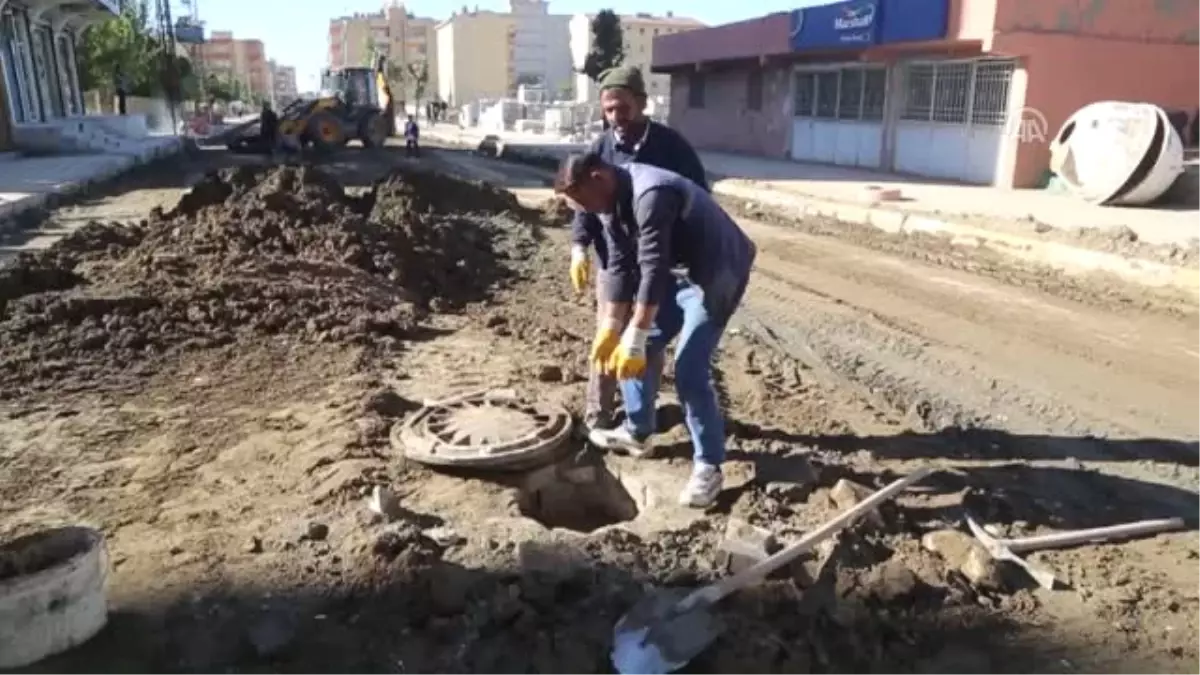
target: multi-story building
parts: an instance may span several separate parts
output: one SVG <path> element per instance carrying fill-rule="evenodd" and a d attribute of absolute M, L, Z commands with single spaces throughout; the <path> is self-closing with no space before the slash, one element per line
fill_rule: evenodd
<path fill-rule="evenodd" d="M 330 21 L 328 36 L 328 62 L 331 68 L 374 65 L 373 60 L 385 55 L 392 72 L 391 77 L 397 96 L 409 101 L 417 99 L 417 84 L 413 72 L 423 73 L 426 78 L 421 97 L 427 98 L 438 90 L 437 76 L 436 21 L 430 18 L 417 17 L 407 11 L 403 4 L 393 0 L 378 12 L 357 14 L 335 18 Z"/>
<path fill-rule="evenodd" d="M 197 51 L 205 74 L 225 78 L 238 83 L 256 97 L 269 98 L 271 94 L 271 79 L 263 42 L 257 39 L 235 39 L 231 31 L 213 31 L 206 42 L 197 46 Z"/>
<path fill-rule="evenodd" d="M 295 68 L 291 66 L 280 65 L 273 60 L 268 61 L 271 78 L 272 103 L 276 108 L 285 106 L 298 97 L 298 87 Z"/>
<path fill-rule="evenodd" d="M 509 0 L 509 8 L 515 24 L 515 35 L 513 57 L 517 84 L 538 85 L 545 87 L 552 95 L 571 87 L 574 75 L 571 65 L 569 34 L 570 14 L 549 14 L 549 2 L 545 0 Z"/>
<path fill-rule="evenodd" d="M 457 105 L 484 98 L 500 98 L 514 95 L 517 84 L 517 73 L 514 55 L 518 23 L 512 14 L 483 11 L 469 11 L 465 8 L 437 26 L 438 74 L 438 93 L 441 100 Z"/>
<path fill-rule="evenodd" d="M 638 66 L 645 76 L 648 96 L 668 98 L 670 94 L 670 75 L 651 73 L 653 42 L 656 37 L 704 28 L 706 24 L 694 19 L 675 16 L 669 11 L 664 17 L 642 13 L 620 16 L 623 40 L 624 64 Z M 598 94 L 596 84 L 587 76 L 579 72 L 593 43 L 591 27 L 595 14 L 576 14 L 569 21 L 569 45 L 573 64 L 576 70 L 575 83 L 576 101 L 585 102 L 596 100 Z"/>

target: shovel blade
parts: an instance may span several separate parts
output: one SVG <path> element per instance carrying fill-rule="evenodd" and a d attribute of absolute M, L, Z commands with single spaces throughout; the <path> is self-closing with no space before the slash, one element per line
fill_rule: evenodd
<path fill-rule="evenodd" d="M 665 675 L 681 668 L 702 652 L 719 636 L 721 629 L 720 621 L 703 607 L 679 614 L 675 608 L 688 593 L 677 589 L 669 589 L 651 593 L 640 600 L 615 626 L 612 659 L 617 672 L 623 675 Z"/>

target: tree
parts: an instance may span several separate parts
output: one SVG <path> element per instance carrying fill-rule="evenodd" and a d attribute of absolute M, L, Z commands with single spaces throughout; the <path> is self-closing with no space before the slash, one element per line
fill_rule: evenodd
<path fill-rule="evenodd" d="M 420 102 L 424 96 L 429 77 L 428 61 L 407 64 L 408 75 L 412 82 L 415 103 L 419 106 Z"/>
<path fill-rule="evenodd" d="M 123 73 L 133 91 L 149 88 L 155 78 L 158 61 L 155 57 L 159 51 L 159 45 L 152 39 L 149 28 L 149 11 L 145 2 L 124 4 L 120 14 L 92 26 L 85 32 L 79 48 L 81 86 L 85 89 L 99 89 L 111 93 L 115 91 L 117 73 Z"/>
<path fill-rule="evenodd" d="M 197 85 L 190 63 L 173 53 L 166 59 L 167 40 L 163 40 L 152 31 L 148 3 L 144 1 L 124 4 L 120 14 L 90 27 L 83 35 L 77 52 L 80 68 L 80 85 L 83 90 L 98 89 L 109 97 L 115 94 L 118 75 L 123 75 L 129 86 L 129 94 L 148 97 L 164 94 L 175 100 L 193 93 Z"/>
<path fill-rule="evenodd" d="M 612 10 L 601 10 L 591 21 L 592 44 L 585 59 L 581 72 L 585 74 L 594 82 L 599 80 L 601 73 L 610 68 L 621 65 L 624 59 L 623 34 L 620 19 Z"/>

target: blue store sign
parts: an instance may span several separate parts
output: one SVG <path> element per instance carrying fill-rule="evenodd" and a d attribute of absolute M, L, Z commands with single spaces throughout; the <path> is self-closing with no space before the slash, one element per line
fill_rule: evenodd
<path fill-rule="evenodd" d="M 950 0 L 851 0 L 792 11 L 791 48 L 796 51 L 834 49 L 859 49 L 880 44 L 942 39 L 946 33 Z"/>
<path fill-rule="evenodd" d="M 793 50 L 805 50 L 839 48 L 860 48 L 877 44 L 880 8 L 876 0 L 852 0 L 828 5 L 799 9 L 792 12 L 791 46 Z"/>

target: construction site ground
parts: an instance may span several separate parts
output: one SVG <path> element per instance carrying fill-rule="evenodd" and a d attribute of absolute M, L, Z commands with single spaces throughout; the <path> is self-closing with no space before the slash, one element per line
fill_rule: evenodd
<path fill-rule="evenodd" d="M 256 161 L 209 150 L 138 175 L 49 214 L 42 226 L 0 245 L 0 540 L 59 523 L 89 523 L 107 535 L 111 624 L 90 643 L 34 666 L 37 671 L 609 672 L 612 624 L 652 585 L 696 587 L 723 575 L 718 548 L 731 518 L 795 539 L 844 508 L 839 479 L 875 488 L 916 467 L 935 466 L 937 474 L 815 556 L 722 605 L 727 630 L 688 672 L 1197 672 L 1197 537 L 1197 311 L 1189 301 L 1101 277 L 1067 276 L 930 239 L 791 217 L 727 201 L 760 250 L 748 297 L 721 349 L 716 378 L 729 422 L 728 486 L 715 508 L 700 513 L 674 505 L 689 470 L 690 446 L 672 395 L 664 395 L 656 459 L 604 458 L 608 470 L 639 489 L 640 512 L 618 524 L 599 503 L 588 518 L 530 508 L 520 476 L 431 469 L 404 458 L 388 434 L 430 399 L 497 385 L 580 411 L 594 312 L 590 298 L 573 296 L 567 280 L 567 214 L 547 197 L 545 172 L 442 147 L 411 161 L 392 148 L 368 152 L 353 148 L 308 168 L 254 168 Z M 1180 515 L 1190 529 L 1143 539 L 1030 554 L 1029 559 L 1058 573 L 1063 588 L 1045 591 L 1005 564 L 970 568 L 955 547 L 925 547 L 931 533 L 962 529 L 965 511 L 1012 537 Z M 365 506 L 376 485 L 399 495 L 399 515 L 383 518 Z M 455 178 L 486 179 L 517 194 L 466 183 Z M 572 439 L 569 457 L 596 452 Z"/>

